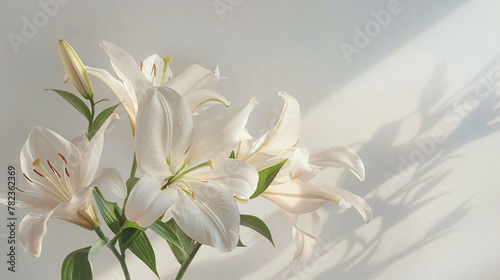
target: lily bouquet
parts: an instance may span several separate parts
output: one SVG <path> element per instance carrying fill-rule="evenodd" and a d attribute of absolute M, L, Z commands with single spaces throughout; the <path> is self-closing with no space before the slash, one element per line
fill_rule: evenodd
<path fill-rule="evenodd" d="M 66 139 L 48 128 L 34 127 L 21 151 L 20 162 L 27 184 L 16 192 L 16 207 L 46 211 L 42 214 L 30 213 L 23 218 L 19 228 L 19 240 L 25 252 L 36 257 L 40 256 L 43 238 L 47 231 L 46 225 L 48 218 L 59 218 L 96 233 L 99 238 L 93 245 L 71 252 L 62 263 L 61 279 L 92 279 L 92 259 L 105 246 L 110 249 L 121 265 L 125 278 L 130 279 L 125 256 L 128 249 L 141 260 L 158 276 L 153 248 L 145 232 L 149 230 L 166 240 L 181 266 L 176 279 L 181 279 L 201 246 L 208 245 L 222 252 L 229 252 L 239 246 L 244 246 L 240 240 L 239 227 L 244 226 L 255 230 L 273 243 L 271 232 L 262 219 L 255 216 L 240 214 L 237 203 L 251 203 L 256 197 L 264 197 L 278 206 L 293 225 L 293 234 L 297 247 L 294 259 L 301 262 L 313 254 L 319 227 L 319 216 L 315 211 L 328 201 L 337 202 L 341 208 L 354 207 L 367 223 L 371 218 L 371 209 L 363 199 L 343 189 L 322 183 L 315 178 L 322 170 L 329 167 L 349 169 L 359 180 L 364 180 L 364 166 L 357 154 L 348 147 L 307 148 L 298 146 L 301 121 L 299 104 L 293 97 L 281 91 L 278 95 L 284 103 L 280 117 L 275 126 L 255 140 L 245 128 L 249 116 L 258 103 L 255 98 L 251 98 L 247 105 L 204 120 L 195 120 L 204 111 L 217 104 L 229 106 L 228 99 L 211 87 L 222 78 L 217 67 L 211 70 L 193 64 L 175 76 L 170 67 L 171 58 L 151 55 L 138 64 L 128 52 L 105 40 L 100 44 L 110 59 L 112 67 L 118 79 L 104 69 L 85 66 L 71 46 L 63 39 L 59 43 L 59 52 L 66 74 L 65 81 L 70 80 L 81 97 L 67 91 L 52 90 L 63 98 L 88 120 L 87 132 L 71 140 Z M 135 145 L 134 158 L 129 178 L 125 181 L 118 170 L 111 168 L 98 169 L 104 141 L 104 133 L 108 126 L 120 118 L 114 111 L 119 106 L 123 106 L 128 114 Z M 101 79 L 117 97 L 116 104 L 96 113 L 96 104 L 110 100 L 102 99 L 97 101 L 89 76 Z M 101 229 L 101 219 L 115 236 L 107 237 Z M 103 196 L 104 188 L 118 197 L 111 199 Z M 0 202 L 8 204 L 7 192 L 0 194 Z M 114 201 L 124 201 L 121 207 Z"/>

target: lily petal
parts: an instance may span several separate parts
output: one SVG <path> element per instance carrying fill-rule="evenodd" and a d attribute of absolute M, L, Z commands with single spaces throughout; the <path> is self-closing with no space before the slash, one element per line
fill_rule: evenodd
<path fill-rule="evenodd" d="M 128 114 L 133 127 L 135 127 L 135 121 L 137 110 L 137 102 L 135 94 L 132 94 L 122 82 L 116 79 L 107 71 L 103 69 L 98 68 L 94 68 L 87 66 L 85 66 L 87 70 L 88 74 L 98 78 L 106 84 L 113 92 L 118 99 L 122 103 Z"/>
<path fill-rule="evenodd" d="M 355 151 L 348 147 L 342 146 L 332 146 L 334 147 L 319 149 L 308 149 L 310 154 L 309 160 L 309 164 L 314 168 L 322 169 L 327 167 L 346 168 L 348 169 L 362 181 L 364 180 L 365 174 L 365 169 L 362 161 L 359 157 Z"/>
<path fill-rule="evenodd" d="M 307 260 L 314 252 L 316 244 L 318 243 L 316 237 L 319 232 L 319 224 L 320 220 L 319 216 L 316 211 L 315 211 L 301 215 L 300 216 L 283 211 L 288 218 L 292 223 L 294 227 L 293 230 L 293 237 L 297 247 L 297 249 L 295 253 L 294 260 L 301 262 Z"/>
<path fill-rule="evenodd" d="M 352 204 L 362 217 L 366 223 L 370 222 L 372 218 L 372 213 L 373 213 L 371 208 L 366 201 L 362 198 L 344 189 L 338 188 L 334 188 L 330 190 L 332 193 L 336 193 L 342 196 L 348 203 Z"/>
<path fill-rule="evenodd" d="M 95 177 L 90 186 L 95 187 L 99 187 L 103 189 L 106 189 L 110 191 L 118 197 L 123 199 L 126 198 L 127 193 L 126 184 L 124 180 L 119 171 L 113 168 L 106 168 L 98 171 Z"/>
<path fill-rule="evenodd" d="M 24 217 L 19 226 L 19 231 L 18 231 L 20 243 L 25 252 L 38 258 L 40 255 L 42 248 L 42 242 L 45 235 L 47 231 L 46 222 L 51 216 L 54 210 L 52 210 L 43 215 L 33 213 L 29 213 Z"/>
<path fill-rule="evenodd" d="M 184 192 L 179 193 L 182 197 L 178 202 L 171 207 L 172 213 L 175 220 L 182 230 L 193 239 L 200 243 L 212 246 L 222 252 L 228 252 L 235 248 L 239 239 L 239 225 L 240 219 L 239 212 L 231 191 L 219 183 L 212 181 L 207 183 L 197 182 L 190 182 L 193 192 L 194 198 Z"/>
<path fill-rule="evenodd" d="M 331 193 L 325 194 L 325 192 L 317 189 L 317 184 L 311 181 L 307 183 L 298 183 L 290 180 L 290 182 L 278 185 L 271 185 L 264 193 L 260 194 L 274 203 L 284 210 L 293 214 L 304 214 L 318 209 L 328 201 L 338 202 L 341 198 L 341 197 Z"/>
<path fill-rule="evenodd" d="M 135 147 L 138 167 L 141 171 L 157 178 L 163 179 L 173 174 L 180 168 L 192 139 L 192 115 L 187 105 L 179 94 L 167 87 L 151 88 L 141 102 L 139 106 L 137 118 L 135 142 Z M 166 162 L 170 161 L 170 167 Z"/>
<path fill-rule="evenodd" d="M 211 87 L 220 80 L 220 75 L 217 69 L 209 70 L 199 65 L 194 64 L 190 66 L 182 72 L 174 76 L 169 82 L 165 83 L 165 85 L 173 89 L 185 98 L 199 90 Z"/>
<path fill-rule="evenodd" d="M 192 172 L 189 176 L 204 180 L 214 180 L 228 188 L 234 195 L 239 195 L 247 199 L 255 192 L 257 186 L 259 175 L 255 168 L 250 164 L 234 159 L 225 158 L 214 161 L 214 169 L 202 168 Z"/>
<path fill-rule="evenodd" d="M 284 99 L 285 103 L 280 117 L 277 123 L 273 129 L 261 137 L 255 142 L 253 154 L 260 153 L 265 153 L 273 155 L 278 155 L 294 146 L 299 141 L 299 133 L 301 122 L 300 106 L 296 100 L 285 92 L 279 92 L 279 96 Z"/>
<path fill-rule="evenodd" d="M 146 175 L 138 181 L 132 190 L 129 196 L 125 210 L 125 215 L 128 220 L 138 223 L 140 227 L 148 227 L 153 223 L 174 203 L 179 199 L 176 187 L 169 187 L 165 190 L 161 190 L 161 182 L 150 176 Z"/>
<path fill-rule="evenodd" d="M 150 81 L 145 77 L 141 71 L 139 66 L 134 59 L 129 53 L 117 46 L 111 43 L 106 41 L 102 41 L 100 45 L 104 50 L 110 58 L 113 67 L 115 71 L 119 77 L 127 86 L 131 90 L 133 89 L 138 101 L 140 101 L 143 95 L 152 85 Z"/>
<path fill-rule="evenodd" d="M 312 169 L 309 164 L 309 151 L 304 148 L 296 148 L 291 159 L 289 174 L 291 179 L 297 182 L 307 182 L 316 176 L 320 171 L 319 169 Z"/>
<path fill-rule="evenodd" d="M 191 110 L 193 115 L 196 115 L 200 113 L 214 105 L 221 103 L 227 107 L 230 105 L 229 101 L 221 94 L 215 90 L 209 89 L 202 89 L 195 92 L 184 97 L 185 101 L 189 106 Z"/>
<path fill-rule="evenodd" d="M 166 71 L 167 72 L 163 73 L 164 64 L 164 60 L 157 54 L 153 54 L 145 59 L 142 63 L 142 68 L 141 70 L 145 77 L 155 85 L 153 86 L 162 86 L 161 82 L 163 77 L 165 83 L 170 80 L 173 76 L 172 71 L 168 65 Z"/>
<path fill-rule="evenodd" d="M 45 211 L 51 210 L 56 207 L 59 201 L 48 197 L 42 196 L 39 197 L 26 194 L 22 192 L 17 192 L 15 196 L 15 208 L 23 208 L 39 210 L 47 210 Z M 7 205 L 9 200 L 8 191 L 3 191 L 3 189 L 0 193 L 0 203 Z"/>
<path fill-rule="evenodd" d="M 250 112 L 256 107 L 258 103 L 255 98 L 252 98 L 246 106 L 239 109 L 233 110 L 223 115 L 216 116 L 194 126 L 193 141 L 191 147 L 191 151 L 189 155 L 192 161 L 191 165 L 207 161 L 211 158 L 227 157 L 237 146 L 239 142 L 241 133 L 242 133 L 247 122 Z"/>

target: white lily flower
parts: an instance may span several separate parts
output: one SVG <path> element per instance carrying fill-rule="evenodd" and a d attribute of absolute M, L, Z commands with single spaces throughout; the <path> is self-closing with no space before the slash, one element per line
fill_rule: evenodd
<path fill-rule="evenodd" d="M 254 167 L 247 163 L 237 160 L 228 158 L 232 149 L 239 142 L 239 136 L 247 121 L 249 113 L 257 104 L 253 98 L 247 106 L 204 121 L 194 126 L 191 111 L 183 98 L 169 87 L 151 88 L 143 97 L 138 109 L 135 142 L 135 146 L 138 168 L 145 174 L 131 191 L 126 205 L 125 214 L 128 220 L 136 222 L 142 227 L 148 227 L 168 209 L 179 226 L 190 237 L 200 243 L 210 245 L 225 253 L 236 247 L 239 237 L 239 224 L 240 218 L 235 199 L 248 199 L 255 191 L 258 179 L 258 174 Z"/>
<path fill-rule="evenodd" d="M 294 259 L 301 261 L 306 259 L 313 253 L 316 242 L 315 236 L 319 226 L 319 219 L 308 218 L 309 223 L 300 227 L 296 220 L 303 215 L 313 215 L 317 209 L 329 201 L 338 203 L 340 207 L 345 208 L 355 207 L 367 223 L 371 220 L 372 212 L 368 204 L 361 198 L 343 189 L 327 185 L 313 180 L 326 167 L 347 168 L 362 181 L 365 174 L 364 166 L 358 155 L 351 149 L 347 147 L 334 147 L 319 149 L 309 149 L 301 147 L 295 147 L 299 140 L 300 120 L 300 108 L 298 102 L 286 93 L 280 92 L 279 96 L 285 100 L 283 111 L 275 127 L 254 142 L 250 135 L 243 133 L 238 148 L 237 158 L 248 162 L 255 166 L 258 171 L 278 163 L 285 159 L 288 159 L 270 186 L 261 195 L 279 206 L 283 210 L 294 226 L 294 237 L 298 248 Z"/>
<path fill-rule="evenodd" d="M 206 69 L 198 65 L 191 65 L 186 70 L 175 76 L 174 77 L 169 66 L 171 58 L 167 57 L 161 58 L 156 54 L 150 56 L 143 61 L 139 65 L 129 53 L 108 41 L 104 41 L 100 44 L 110 58 L 112 67 L 121 81 L 114 78 L 110 73 L 103 69 L 94 68 L 86 66 L 88 73 L 100 79 L 108 85 L 117 97 L 123 104 L 129 116 L 133 129 L 135 129 L 135 124 L 138 105 L 144 94 L 152 87 L 167 86 L 173 89 L 184 98 L 193 114 L 197 114 L 211 106 L 220 103 L 229 106 L 229 103 L 225 97 L 216 91 L 208 88 L 218 82 L 221 78 L 218 67 L 211 70 Z"/>
<path fill-rule="evenodd" d="M 93 187 L 99 187 L 111 190 L 116 195 L 123 198 L 126 194 L 125 183 L 118 171 L 111 168 L 104 169 L 97 171 L 103 146 L 104 131 L 109 124 L 119 117 L 114 113 L 106 121 L 90 142 L 85 135 L 78 137 L 71 141 L 44 127 L 34 127 L 22 149 L 20 159 L 23 173 L 31 188 L 16 193 L 16 207 L 48 211 L 43 215 L 30 212 L 24 217 L 19 226 L 19 241 L 24 250 L 29 254 L 39 257 L 42 247 L 42 241 L 47 230 L 46 223 L 49 218 L 59 218 L 93 231 L 100 224 L 91 197 Z M 3 190 L 0 194 L 0 203 L 8 204 L 7 193 Z"/>

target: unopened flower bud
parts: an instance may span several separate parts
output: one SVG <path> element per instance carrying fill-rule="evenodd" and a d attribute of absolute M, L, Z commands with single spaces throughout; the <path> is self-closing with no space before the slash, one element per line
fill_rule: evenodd
<path fill-rule="evenodd" d="M 72 47 L 64 40 L 60 40 L 58 48 L 61 60 L 64 68 L 68 77 L 71 81 L 79 93 L 86 99 L 90 99 L 94 97 L 94 91 L 87 72 L 82 62 Z"/>

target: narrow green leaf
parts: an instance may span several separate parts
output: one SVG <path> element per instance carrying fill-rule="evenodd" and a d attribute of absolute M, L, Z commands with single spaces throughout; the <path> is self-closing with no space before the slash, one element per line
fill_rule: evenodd
<path fill-rule="evenodd" d="M 93 105 L 96 105 L 101 102 L 105 101 L 109 101 L 109 99 L 108 98 L 104 98 L 100 100 L 94 103 L 96 104 Z"/>
<path fill-rule="evenodd" d="M 132 189 L 135 185 L 140 179 L 140 178 L 135 177 L 131 177 L 127 180 L 126 184 L 127 190 L 127 196 L 128 198 L 128 193 L 129 195 Z"/>
<path fill-rule="evenodd" d="M 53 89 L 48 89 L 44 90 L 46 91 L 50 90 L 55 92 L 65 99 L 65 100 L 83 115 L 90 123 L 92 120 L 91 113 L 89 108 L 88 107 L 79 97 L 69 92 L 61 90 Z"/>
<path fill-rule="evenodd" d="M 176 258 L 179 263 L 181 265 L 187 260 L 188 256 L 184 251 L 184 250 L 177 247 L 171 243 L 167 241 L 170 247 L 172 252 Z"/>
<path fill-rule="evenodd" d="M 156 262 L 154 251 L 150 242 L 146 234 L 141 231 L 134 239 L 132 243 L 129 248 L 132 253 L 133 253 L 147 265 L 155 274 L 159 279 L 159 275 L 157 271 Z"/>
<path fill-rule="evenodd" d="M 88 261 L 91 263 L 93 260 L 98 251 L 107 243 L 107 241 L 102 239 L 99 239 L 92 245 L 88 253 Z"/>
<path fill-rule="evenodd" d="M 127 220 L 123 225 L 120 230 L 120 250 L 123 252 L 131 245 L 136 237 L 141 233 L 145 231 L 145 229 L 140 227 L 137 223 L 133 222 Z"/>
<path fill-rule="evenodd" d="M 256 190 L 252 196 L 251 195 L 250 199 L 257 197 L 268 188 L 282 167 L 286 162 L 289 159 L 286 159 L 277 164 L 267 168 L 260 171 L 259 172 L 259 179 L 258 184 Z"/>
<path fill-rule="evenodd" d="M 63 262 L 61 272 L 61 280 L 89 280 L 93 279 L 92 266 L 88 258 L 89 253 L 91 246 L 74 251 L 67 256 Z"/>
<path fill-rule="evenodd" d="M 230 155 L 229 158 L 234 159 L 235 159 L 235 154 L 234 150 L 233 150 Z"/>
<path fill-rule="evenodd" d="M 273 245 L 274 247 L 274 244 L 271 233 L 269 229 L 265 223 L 259 218 L 254 216 L 248 215 L 240 215 L 240 225 L 245 226 L 254 230 L 262 235 L 268 239 Z"/>
<path fill-rule="evenodd" d="M 121 210 L 116 203 L 111 203 L 105 200 L 98 194 L 95 189 L 93 193 L 97 205 L 100 212 L 105 222 L 111 230 L 115 234 L 119 232 L 120 227 L 122 226 L 121 217 L 122 215 Z"/>
<path fill-rule="evenodd" d="M 152 224 L 149 228 L 150 229 L 157 234 L 173 245 L 181 249 L 183 249 L 183 248 L 178 235 L 165 223 L 159 220 L 156 221 L 156 222 Z"/>
<path fill-rule="evenodd" d="M 239 239 L 237 246 L 238 247 L 246 247 L 246 245 L 244 245 L 241 241 L 241 239 Z"/>
<path fill-rule="evenodd" d="M 193 240 L 183 232 L 177 224 L 173 219 L 170 220 L 165 223 L 176 233 L 179 238 L 180 242 L 182 246 L 182 250 L 169 242 L 169 245 L 176 258 L 181 265 L 188 257 L 188 254 L 193 250 L 195 243 L 195 241 Z"/>
<path fill-rule="evenodd" d="M 92 138 L 108 118 L 115 110 L 119 104 L 112 106 L 102 111 L 95 119 L 92 123 L 89 130 L 87 135 L 89 139 L 93 139 Z"/>

